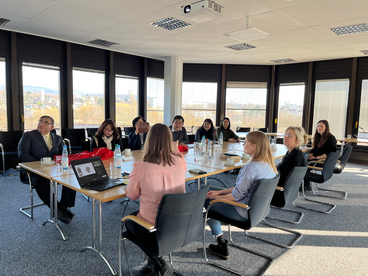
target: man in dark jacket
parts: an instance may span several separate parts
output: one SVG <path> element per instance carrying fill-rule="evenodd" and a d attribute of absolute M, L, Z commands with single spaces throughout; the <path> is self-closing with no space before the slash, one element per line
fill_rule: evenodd
<path fill-rule="evenodd" d="M 169 129 L 172 131 L 173 141 L 179 141 L 179 144 L 185 146 L 189 143 L 189 141 L 186 130 L 184 126 L 184 118 L 180 115 L 176 115 L 174 118 L 171 126 L 169 126 Z"/>
<path fill-rule="evenodd" d="M 62 137 L 50 132 L 54 127 L 54 121 L 52 117 L 48 116 L 42 116 L 39 120 L 37 129 L 35 130 L 24 133 L 18 145 L 18 155 L 20 162 L 26 162 L 39 161 L 44 157 L 49 157 L 53 158 L 53 156 L 62 154 L 63 142 Z M 65 223 L 69 223 L 75 215 L 69 211 L 69 208 L 74 206 L 76 193 L 75 191 L 63 186 L 62 194 L 60 202 L 58 205 L 58 219 Z M 31 173 L 31 178 L 32 184 L 35 188 L 41 200 L 50 207 L 50 180 L 47 179 L 37 174 Z M 23 172 L 27 171 L 21 168 Z"/>

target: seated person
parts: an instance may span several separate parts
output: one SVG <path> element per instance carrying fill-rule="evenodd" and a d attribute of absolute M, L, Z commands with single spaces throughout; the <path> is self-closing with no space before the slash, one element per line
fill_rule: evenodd
<path fill-rule="evenodd" d="M 56 155 L 61 155 L 63 148 L 63 138 L 51 132 L 54 127 L 54 118 L 45 115 L 40 118 L 38 122 L 38 126 L 36 130 L 25 132 L 18 144 L 18 155 L 20 162 L 26 162 L 39 161 L 44 157 L 49 157 L 53 158 Z M 75 202 L 76 192 L 73 190 L 63 186 L 61 199 L 58 205 L 58 219 L 64 223 L 70 223 L 74 216 L 74 214 L 70 212 L 69 208 L 74 206 Z M 31 178 L 32 184 L 35 188 L 40 199 L 50 208 L 50 180 L 43 177 L 37 174 L 31 173 Z M 20 168 L 25 173 L 26 173 L 26 169 Z"/>
<path fill-rule="evenodd" d="M 133 131 L 129 134 L 128 141 L 129 148 L 132 150 L 139 150 L 143 148 L 147 135 L 147 133 L 140 133 L 139 131 L 141 122 L 146 122 L 146 121 L 143 117 L 139 116 L 132 121 L 133 129 Z M 151 129 L 150 128 L 150 126 L 148 124 L 147 130 Z"/>
<path fill-rule="evenodd" d="M 184 118 L 180 115 L 178 115 L 174 117 L 171 127 L 170 125 L 169 128 L 172 131 L 173 141 L 179 141 L 179 144 L 185 146 L 189 143 L 189 138 L 188 138 L 186 130 L 184 126 Z"/>
<path fill-rule="evenodd" d="M 121 150 L 123 150 L 122 141 L 115 124 L 112 120 L 108 119 L 101 124 L 96 133 L 93 137 L 92 140 L 92 149 L 105 147 L 112 151 L 116 150 L 115 149 L 115 145 L 119 145 Z"/>
<path fill-rule="evenodd" d="M 154 226 L 159 204 L 164 194 L 181 193 L 185 193 L 185 174 L 187 170 L 186 162 L 182 154 L 177 151 L 177 142 L 172 144 L 172 136 L 171 132 L 167 126 L 163 124 L 155 124 L 148 133 L 142 161 L 135 162 L 129 177 L 129 183 L 126 190 L 126 195 L 133 200 L 140 198 L 140 207 L 137 216 Z M 159 275 L 159 271 L 163 275 L 171 275 L 172 271 L 162 258 L 148 256 L 148 264 L 139 270 L 139 275 Z M 127 222 L 126 227 L 133 233 L 142 233 L 141 237 L 149 239 L 150 234 L 144 229 L 135 223 Z"/>
<path fill-rule="evenodd" d="M 248 204 L 248 201 L 251 194 L 257 181 L 261 179 L 270 179 L 276 176 L 277 172 L 272 154 L 270 145 L 267 136 L 262 132 L 258 131 L 254 131 L 247 134 L 244 145 L 244 153 L 245 153 L 251 156 L 251 161 L 242 167 L 237 178 L 235 187 L 222 190 L 209 190 L 205 206 L 206 208 L 211 200 L 219 198 L 226 199 L 244 204 Z M 209 251 L 223 259 L 229 258 L 228 241 L 224 239 L 220 222 L 210 218 L 207 223 L 211 229 L 212 236 L 213 234 L 219 243 L 217 244 L 209 244 Z M 248 221 L 248 214 L 246 209 L 240 208 L 223 203 L 218 203 L 211 207 L 211 211 L 228 217 L 234 220 L 243 221 Z"/>
<path fill-rule="evenodd" d="M 217 136 L 219 139 L 221 132 L 223 135 L 223 141 L 234 142 L 240 142 L 240 138 L 230 129 L 230 119 L 227 117 L 226 117 L 222 120 L 221 125 L 217 130 Z"/>
<path fill-rule="evenodd" d="M 290 171 L 296 166 L 307 166 L 308 163 L 303 153 L 299 148 L 302 144 L 307 144 L 307 135 L 302 127 L 295 127 L 291 126 L 286 129 L 283 143 L 287 148 L 287 152 L 280 163 L 278 164 L 277 168 L 280 174 L 280 178 L 279 181 L 278 186 L 283 187 L 285 183 L 287 177 Z"/>
<path fill-rule="evenodd" d="M 326 159 L 328 154 L 332 152 L 336 152 L 336 148 L 337 142 L 335 137 L 330 132 L 329 124 L 327 120 L 320 120 L 317 124 L 316 131 L 314 135 L 313 140 L 312 149 L 308 157 L 308 161 L 310 161 L 322 159 Z M 304 190 L 310 191 L 311 189 L 309 181 L 304 181 Z"/>
<path fill-rule="evenodd" d="M 203 124 L 196 132 L 195 137 L 195 141 L 197 142 L 201 142 L 203 136 L 205 136 L 206 140 L 206 142 L 209 140 L 213 141 L 217 141 L 217 137 L 216 135 L 214 126 L 212 120 L 207 118 L 208 119 L 205 119 Z"/>

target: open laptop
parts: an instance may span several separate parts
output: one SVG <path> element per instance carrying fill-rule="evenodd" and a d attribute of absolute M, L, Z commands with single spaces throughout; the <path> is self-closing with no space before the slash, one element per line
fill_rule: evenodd
<path fill-rule="evenodd" d="M 108 175 L 100 157 L 96 156 L 94 157 L 87 158 L 71 161 L 70 163 L 72 167 L 79 184 L 82 188 L 94 190 L 98 191 L 102 191 L 120 185 L 125 185 L 122 179 L 111 179 Z"/>

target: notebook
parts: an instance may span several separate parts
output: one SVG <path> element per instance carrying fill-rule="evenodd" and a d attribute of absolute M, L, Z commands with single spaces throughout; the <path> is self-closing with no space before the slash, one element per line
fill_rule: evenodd
<path fill-rule="evenodd" d="M 112 188 L 119 185 L 125 185 L 122 179 L 110 179 L 99 155 L 94 157 L 87 158 L 71 161 L 70 163 L 80 186 L 83 188 L 92 190 L 101 191 Z"/>

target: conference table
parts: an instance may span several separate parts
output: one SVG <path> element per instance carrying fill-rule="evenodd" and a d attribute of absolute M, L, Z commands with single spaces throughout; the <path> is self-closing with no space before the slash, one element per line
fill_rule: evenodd
<path fill-rule="evenodd" d="M 49 222 L 54 224 L 62 235 L 63 240 L 67 240 L 66 236 L 58 223 L 57 216 L 57 184 L 60 184 L 76 191 L 92 199 L 92 245 L 84 247 L 81 251 L 91 250 L 99 255 L 105 262 L 113 275 L 117 274 L 115 270 L 109 261 L 104 255 L 102 251 L 103 242 L 102 237 L 103 228 L 102 221 L 102 203 L 107 202 L 126 197 L 126 185 L 119 186 L 103 191 L 96 191 L 81 188 L 71 168 L 64 170 L 55 165 L 43 165 L 38 161 L 33 162 L 19 163 L 20 167 L 46 178 L 50 180 L 50 219 L 42 224 Z M 187 171 L 185 175 L 185 182 L 190 181 L 197 180 L 199 188 L 202 177 L 207 185 L 207 177 L 235 169 L 240 168 L 249 162 L 251 158 L 244 158 L 236 159 L 234 164 L 230 166 L 226 164 L 226 159 L 220 157 L 221 153 L 228 152 L 242 156 L 243 150 L 243 142 L 235 143 L 225 142 L 221 148 L 217 147 L 210 158 L 204 158 L 200 152 L 194 149 L 193 145 L 188 146 L 189 150 L 183 153 L 185 159 L 187 163 Z M 113 166 L 113 158 L 102 161 L 110 177 L 121 177 L 121 173 L 126 172 L 131 172 L 134 162 L 142 160 L 143 154 L 142 150 L 132 151 L 130 156 L 123 155 L 122 169 L 118 169 Z M 275 149 L 272 153 L 275 159 L 283 157 L 287 150 L 285 146 L 277 144 Z M 200 169 L 206 172 L 205 174 L 195 174 L 188 171 L 192 169 Z M 95 204 L 97 200 L 98 204 L 98 226 L 96 222 L 96 209 Z M 99 235 L 97 241 L 96 234 L 97 229 Z M 309 150 L 309 148 L 304 148 L 303 151 Z"/>

